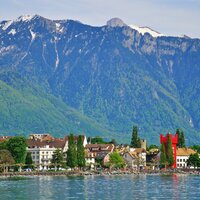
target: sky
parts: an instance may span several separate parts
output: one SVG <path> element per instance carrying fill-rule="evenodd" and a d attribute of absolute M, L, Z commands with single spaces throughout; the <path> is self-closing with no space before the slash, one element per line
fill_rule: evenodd
<path fill-rule="evenodd" d="M 131 24 L 139 26 L 147 26 L 161 33 L 168 35 L 175 35 L 179 36 L 184 34 L 194 38 L 200 38 L 200 0 L 0 0 L 0 21 L 5 20 L 18 18 L 19 16 L 28 14 L 32 15 L 37 14 L 50 19 L 72 19 L 81 21 L 83 23 L 95 26 L 100 26 L 105 25 L 108 20 L 114 17 L 117 17 L 121 19 L 127 24 L 131 25 Z"/>

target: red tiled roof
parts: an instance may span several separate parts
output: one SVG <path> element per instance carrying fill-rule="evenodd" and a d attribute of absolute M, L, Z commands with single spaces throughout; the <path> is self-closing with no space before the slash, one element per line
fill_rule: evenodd
<path fill-rule="evenodd" d="M 114 145 L 112 144 L 87 144 L 85 148 L 90 150 L 91 151 L 109 151 L 109 152 L 113 151 L 114 147 Z"/>
<path fill-rule="evenodd" d="M 40 140 L 28 139 L 27 141 L 29 149 L 30 148 L 36 147 L 40 147 L 41 148 L 47 146 L 45 145 L 49 145 L 50 148 L 64 148 L 66 141 L 63 139 L 54 138 L 53 140 L 49 141 Z"/>

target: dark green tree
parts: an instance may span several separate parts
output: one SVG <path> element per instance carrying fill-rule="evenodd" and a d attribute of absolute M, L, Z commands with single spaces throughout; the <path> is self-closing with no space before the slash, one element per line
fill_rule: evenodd
<path fill-rule="evenodd" d="M 53 153 L 51 163 L 55 164 L 58 170 L 59 170 L 59 169 L 62 165 L 64 161 L 64 157 L 63 153 L 60 149 L 56 149 Z"/>
<path fill-rule="evenodd" d="M 181 147 L 185 147 L 185 141 L 184 132 L 182 130 L 180 135 L 181 137 L 181 142 L 180 140 L 181 144 Z"/>
<path fill-rule="evenodd" d="M 198 151 L 196 152 L 200 154 L 200 145 L 194 145 L 189 148 L 191 148 L 196 151 Z"/>
<path fill-rule="evenodd" d="M 78 167 L 85 167 L 85 150 L 83 144 L 83 136 L 79 135 L 78 137 L 77 146 L 77 163 Z"/>
<path fill-rule="evenodd" d="M 160 158 L 160 163 L 161 167 L 166 167 L 166 162 L 167 162 L 165 150 L 164 144 L 161 144 L 161 148 L 160 149 L 161 153 Z"/>
<path fill-rule="evenodd" d="M 95 136 L 97 137 L 91 138 L 91 144 L 106 144 L 106 143 L 103 139 L 103 138 L 99 136 Z"/>
<path fill-rule="evenodd" d="M 167 138 L 166 149 L 166 155 L 168 166 L 172 167 L 171 166 L 174 164 L 174 159 L 172 145 L 172 141 L 170 135 L 171 134 L 167 134 Z"/>
<path fill-rule="evenodd" d="M 68 167 L 73 168 L 77 166 L 77 149 L 74 139 L 74 135 L 72 134 L 70 134 L 68 143 L 67 158 L 67 166 L 70 166 Z"/>
<path fill-rule="evenodd" d="M 114 139 L 113 139 L 108 143 L 113 144 L 116 146 L 117 145 L 117 141 Z"/>
<path fill-rule="evenodd" d="M 26 159 L 25 160 L 25 164 L 30 166 L 31 165 L 33 164 L 32 155 L 31 157 L 31 152 L 27 152 Z"/>
<path fill-rule="evenodd" d="M 140 148 L 141 147 L 140 138 L 138 136 L 138 127 L 137 126 L 133 126 L 132 135 L 131 142 L 130 146 L 136 148 Z"/>
<path fill-rule="evenodd" d="M 176 132 L 176 133 L 178 136 L 178 142 L 177 147 L 181 148 L 184 147 L 185 147 L 185 140 L 184 133 L 181 129 L 177 129 Z"/>
<path fill-rule="evenodd" d="M 13 157 L 16 163 L 20 163 L 24 164 L 25 163 L 26 153 L 27 142 L 25 137 L 21 136 L 15 136 L 17 137 L 13 137 L 8 140 L 7 144 L 7 148 L 11 153 L 11 154 Z"/>
<path fill-rule="evenodd" d="M 196 167 L 200 167 L 200 159 L 198 153 L 194 153 L 196 154 L 191 154 L 188 159 L 187 161 L 187 165 L 189 166 L 193 166 L 195 168 Z"/>

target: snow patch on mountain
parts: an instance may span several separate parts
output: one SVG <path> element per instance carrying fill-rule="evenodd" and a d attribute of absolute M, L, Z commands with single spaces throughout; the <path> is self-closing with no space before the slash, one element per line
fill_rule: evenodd
<path fill-rule="evenodd" d="M 30 32 L 32 37 L 32 41 L 35 39 L 36 35 L 31 29 Z"/>
<path fill-rule="evenodd" d="M 145 33 L 149 33 L 150 35 L 154 37 L 157 37 L 166 36 L 148 27 L 139 27 L 135 25 L 130 25 L 128 26 L 135 30 L 139 32 L 140 34 L 144 35 Z"/>
<path fill-rule="evenodd" d="M 15 29 L 11 29 L 8 34 L 10 34 L 15 35 L 16 34 L 16 30 Z"/>
<path fill-rule="evenodd" d="M 16 21 L 29 21 L 35 16 L 31 15 L 23 15 L 19 17 Z"/>
<path fill-rule="evenodd" d="M 10 20 L 6 22 L 2 29 L 5 31 L 13 22 L 13 20 Z"/>

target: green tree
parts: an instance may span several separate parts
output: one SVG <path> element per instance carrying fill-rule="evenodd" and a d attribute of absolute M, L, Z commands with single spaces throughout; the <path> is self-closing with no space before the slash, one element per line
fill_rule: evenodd
<path fill-rule="evenodd" d="M 181 138 L 181 147 L 185 147 L 185 140 L 184 133 L 185 132 L 181 131 L 181 136 L 180 134 Z"/>
<path fill-rule="evenodd" d="M 109 162 L 112 168 L 113 167 L 120 168 L 124 166 L 125 165 L 125 161 L 124 160 L 120 154 L 116 152 L 114 152 L 110 154 L 109 157 Z"/>
<path fill-rule="evenodd" d="M 77 164 L 80 168 L 85 166 L 85 150 L 83 144 L 83 136 L 79 135 L 78 137 L 77 146 Z"/>
<path fill-rule="evenodd" d="M 200 145 L 194 145 L 189 148 L 191 148 L 196 151 L 198 151 L 196 152 L 200 154 Z"/>
<path fill-rule="evenodd" d="M 95 136 L 97 137 L 91 138 L 91 144 L 105 144 L 107 143 L 103 140 L 104 139 L 99 136 Z"/>
<path fill-rule="evenodd" d="M 7 148 L 11 153 L 11 154 L 13 157 L 16 163 L 20 163 L 24 164 L 25 163 L 26 153 L 27 142 L 25 137 L 21 136 L 15 136 L 17 137 L 13 137 L 8 140 L 7 144 Z"/>
<path fill-rule="evenodd" d="M 77 150 L 76 145 L 74 141 L 74 135 L 72 134 L 70 134 L 68 143 L 67 158 L 67 165 L 71 168 L 73 168 L 77 166 Z"/>
<path fill-rule="evenodd" d="M 176 132 L 176 133 L 178 136 L 178 142 L 177 147 L 181 147 L 179 148 L 185 147 L 185 140 L 184 133 L 181 129 L 177 129 Z"/>
<path fill-rule="evenodd" d="M 58 170 L 59 170 L 60 166 L 62 166 L 64 160 L 64 156 L 61 150 L 60 149 L 56 149 L 53 153 L 51 163 L 55 164 Z"/>
<path fill-rule="evenodd" d="M 25 164 L 28 165 L 32 165 L 33 164 L 32 155 L 31 157 L 31 152 L 27 152 L 26 159 L 25 160 Z"/>
<path fill-rule="evenodd" d="M 200 159 L 198 153 L 194 153 L 196 154 L 191 154 L 188 159 L 187 161 L 187 165 L 190 166 L 194 166 L 194 169 L 196 167 L 200 167 Z"/>
<path fill-rule="evenodd" d="M 0 142 L 0 150 L 8 149 L 7 148 L 7 141 L 2 141 L 4 142 Z"/>
<path fill-rule="evenodd" d="M 166 157 L 164 144 L 161 144 L 160 152 L 161 150 L 160 161 L 161 167 L 166 167 L 166 163 L 167 161 Z"/>
<path fill-rule="evenodd" d="M 174 163 L 174 159 L 172 145 L 172 141 L 170 135 L 171 134 L 167 134 L 167 138 L 166 151 L 166 155 L 168 166 L 170 166 L 171 167 Z"/>
<path fill-rule="evenodd" d="M 15 163 L 15 162 L 11 154 L 8 150 L 5 149 L 1 150 L 0 151 L 0 164 L 5 166 L 2 168 L 4 168 L 3 171 L 6 172 L 8 171 L 8 165 L 11 165 Z"/>
<path fill-rule="evenodd" d="M 130 146 L 136 148 L 140 148 L 141 147 L 140 138 L 138 136 L 138 130 L 137 126 L 133 126 L 132 135 L 131 142 Z"/>

